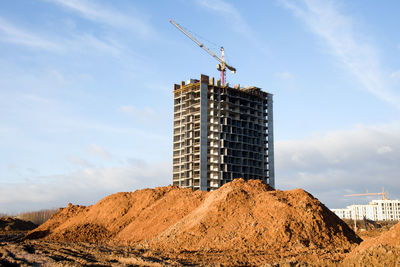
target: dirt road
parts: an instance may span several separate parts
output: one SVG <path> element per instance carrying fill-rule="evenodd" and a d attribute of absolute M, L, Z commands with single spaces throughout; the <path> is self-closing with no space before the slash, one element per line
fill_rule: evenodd
<path fill-rule="evenodd" d="M 90 244 L 72 244 L 41 241 L 24 241 L 22 242 L 4 242 L 0 243 L 0 266 L 174 266 L 191 264 L 189 262 L 181 261 L 176 261 L 166 258 L 158 258 L 147 255 L 145 250 L 137 249 L 130 247 L 106 247 Z"/>

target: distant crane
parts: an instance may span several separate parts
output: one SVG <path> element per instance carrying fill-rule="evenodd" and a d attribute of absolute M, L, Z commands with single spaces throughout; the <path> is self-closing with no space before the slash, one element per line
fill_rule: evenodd
<path fill-rule="evenodd" d="M 224 49 L 222 46 L 220 49 L 221 53 L 221 57 L 219 57 L 205 46 L 177 23 L 174 20 L 170 19 L 170 23 L 172 24 L 178 29 L 182 32 L 194 42 L 207 52 L 209 54 L 213 57 L 220 62 L 217 66 L 217 70 L 220 71 L 222 85 L 225 85 L 226 75 L 226 68 L 228 68 L 232 73 L 236 73 L 236 69 L 226 63 L 224 55 Z"/>
<path fill-rule="evenodd" d="M 381 195 L 383 200 L 388 200 L 388 197 L 386 197 L 386 192 L 384 191 L 384 187 L 382 187 L 382 192 L 378 193 L 369 193 L 353 194 L 348 194 L 343 196 L 349 197 L 358 196 L 362 196 L 377 195 Z M 354 218 L 354 230 L 357 231 L 356 216 Z M 364 223 L 366 226 L 366 220 L 364 216 Z"/>
<path fill-rule="evenodd" d="M 358 196 L 362 196 L 377 195 L 381 195 L 383 200 L 387 200 L 389 199 L 386 194 L 388 194 L 384 191 L 384 187 L 382 187 L 382 192 L 378 193 L 370 193 L 354 194 L 348 194 L 343 196 L 349 197 Z"/>

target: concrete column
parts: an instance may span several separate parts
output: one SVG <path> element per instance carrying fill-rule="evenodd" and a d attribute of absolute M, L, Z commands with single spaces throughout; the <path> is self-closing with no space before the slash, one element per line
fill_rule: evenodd
<path fill-rule="evenodd" d="M 274 159 L 274 141 L 273 120 L 273 95 L 268 93 L 267 100 L 267 104 L 268 124 L 268 142 L 269 172 L 269 185 L 275 188 L 275 180 Z"/>
<path fill-rule="evenodd" d="M 208 178 L 207 171 L 207 154 L 208 156 L 207 147 L 208 134 L 207 127 L 207 121 L 208 99 L 207 95 L 208 91 L 209 77 L 205 75 L 201 75 L 200 82 L 200 190 L 207 191 L 207 182 Z"/>

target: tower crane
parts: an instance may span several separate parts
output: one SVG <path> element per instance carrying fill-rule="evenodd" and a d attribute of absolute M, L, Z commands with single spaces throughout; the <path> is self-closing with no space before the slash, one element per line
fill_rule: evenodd
<path fill-rule="evenodd" d="M 362 196 L 377 195 L 381 195 L 383 200 L 387 200 L 389 199 L 386 194 L 387 194 L 384 190 L 384 188 L 382 188 L 382 192 L 378 193 L 367 193 L 357 194 L 353 194 L 343 195 L 347 197 L 358 196 Z"/>
<path fill-rule="evenodd" d="M 222 46 L 220 49 L 221 53 L 221 57 L 219 57 L 209 49 L 205 46 L 182 27 L 177 23 L 174 20 L 170 19 L 170 23 L 172 24 L 194 42 L 201 48 L 204 49 L 204 50 L 218 61 L 220 62 L 217 66 L 217 70 L 221 71 L 220 72 L 222 85 L 225 85 L 226 75 L 226 69 L 229 69 L 232 73 L 236 73 L 236 69 L 226 63 L 224 55 L 224 49 Z"/>

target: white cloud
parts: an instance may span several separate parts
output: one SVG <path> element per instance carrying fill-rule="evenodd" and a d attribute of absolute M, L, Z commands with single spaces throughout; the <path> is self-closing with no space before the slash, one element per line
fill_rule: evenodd
<path fill-rule="evenodd" d="M 289 72 L 283 71 L 285 72 L 277 72 L 276 75 L 278 78 L 285 80 L 289 80 L 293 79 L 294 75 Z"/>
<path fill-rule="evenodd" d="M 68 38 L 64 36 L 60 37 L 53 35 L 45 37 L 41 34 L 33 33 L 35 31 L 31 29 L 24 29 L 15 25 L 12 23 L 0 17 L 0 41 L 19 45 L 35 49 L 39 49 L 54 52 L 62 52 L 74 50 L 75 51 L 80 51 L 84 50 L 86 52 L 98 51 L 117 56 L 122 54 L 122 50 L 126 49 L 117 41 L 112 39 L 101 39 L 90 34 L 84 34 L 82 35 L 74 34 Z"/>
<path fill-rule="evenodd" d="M 379 147 L 377 150 L 377 153 L 380 154 L 384 154 L 392 152 L 392 148 L 389 146 L 381 146 L 383 147 Z"/>
<path fill-rule="evenodd" d="M 157 118 L 157 112 L 152 108 L 151 107 L 137 108 L 133 106 L 129 105 L 123 105 L 125 106 L 120 106 L 118 110 L 129 115 L 135 119 L 142 120 L 152 120 Z"/>
<path fill-rule="evenodd" d="M 0 17 L 0 41 L 7 42 L 25 46 L 33 48 L 37 48 L 47 50 L 60 50 L 60 46 L 58 44 L 44 38 L 29 31 L 24 30 L 14 25 L 3 18 Z"/>
<path fill-rule="evenodd" d="M 110 39 L 101 39 L 91 34 L 84 34 L 82 35 L 73 35 L 70 39 L 63 41 L 67 44 L 65 48 L 66 49 L 80 51 L 82 50 L 90 52 L 93 51 L 97 51 L 104 52 L 111 55 L 118 56 L 122 54 L 125 48 L 118 41 Z"/>
<path fill-rule="evenodd" d="M 397 80 L 400 80 L 400 70 L 396 70 L 398 71 L 395 71 L 390 74 L 390 78 Z"/>
<path fill-rule="evenodd" d="M 226 2 L 222 0 L 198 0 L 197 2 L 201 5 L 220 14 L 222 14 L 227 17 L 229 17 L 233 20 L 235 20 L 243 27 L 245 27 L 241 30 L 243 30 L 247 29 L 247 25 L 244 21 L 238 10 L 233 6 L 229 3 Z"/>
<path fill-rule="evenodd" d="M 90 118 L 86 118 L 69 112 L 68 108 L 56 99 L 45 97 L 41 95 L 30 93 L 20 93 L 12 91 L 4 91 L 0 93 L 0 111 L 9 112 L 14 110 L 18 111 L 18 120 L 15 119 L 11 122 L 19 121 L 24 125 L 28 125 L 34 121 L 35 126 L 34 130 L 38 130 L 42 133 L 60 137 L 67 133 L 75 132 L 79 132 L 81 136 L 94 132 L 100 135 L 115 136 L 119 138 L 132 138 L 146 142 L 151 142 L 153 144 L 169 142 L 170 137 L 162 131 L 156 131 L 146 128 L 145 122 L 159 129 L 159 125 L 155 125 L 152 120 L 155 119 L 164 123 L 166 121 L 154 115 L 156 113 L 147 108 L 139 113 L 142 125 L 131 123 L 118 123 L 114 121 L 101 121 Z M 15 137 L 24 138 L 29 136 L 22 130 L 13 123 L 7 123 L 4 121 L 3 125 L 0 125 L 0 133 L 5 137 Z M 127 117 L 135 120 L 134 113 L 128 113 L 132 110 L 126 107 Z M 25 84 L 36 84 L 30 80 Z M 0 142 L 6 144 L 4 137 Z M 153 116 L 149 118 L 146 114 Z"/>
<path fill-rule="evenodd" d="M 7 167 L 9 170 L 13 170 L 18 169 L 18 167 L 15 163 L 11 163 L 7 165 Z"/>
<path fill-rule="evenodd" d="M 142 19 L 140 17 L 138 13 L 127 15 L 124 14 L 111 9 L 110 7 L 102 6 L 91 1 L 81 0 L 48 0 L 48 1 L 69 9 L 77 13 L 83 17 L 89 20 L 108 25 L 112 26 L 126 29 L 133 30 L 139 35 L 147 37 L 155 34 L 151 26 Z"/>
<path fill-rule="evenodd" d="M 108 152 L 102 147 L 100 145 L 94 144 L 92 144 L 85 147 L 85 148 L 88 153 L 92 155 L 98 156 L 104 159 L 108 160 L 112 159 L 112 155 Z"/>
<path fill-rule="evenodd" d="M 39 95 L 28 93 L 23 93 L 19 95 L 25 104 L 31 103 L 35 103 L 39 105 L 51 104 L 52 100 L 48 98 Z"/>
<path fill-rule="evenodd" d="M 61 84 L 65 84 L 66 81 L 64 76 L 59 71 L 55 70 L 51 70 L 47 72 L 49 73 L 49 75 L 55 80 L 59 83 Z"/>
<path fill-rule="evenodd" d="M 156 91 L 158 93 L 160 92 L 168 94 L 168 97 L 173 89 L 171 85 L 170 86 L 169 82 L 161 81 L 158 79 L 156 80 L 147 81 L 144 83 L 144 87 L 147 89 Z"/>
<path fill-rule="evenodd" d="M 330 207 L 343 207 L 353 201 L 342 197 L 347 192 L 362 192 L 369 188 L 370 192 L 378 190 L 384 185 L 393 197 L 400 198 L 400 180 L 398 176 L 400 170 L 400 122 L 391 124 L 368 126 L 362 125 L 342 131 L 329 132 L 322 136 L 312 137 L 306 139 L 276 142 L 275 147 L 277 182 L 278 188 L 304 188 L 316 196 Z"/>
<path fill-rule="evenodd" d="M 196 2 L 201 6 L 215 13 L 219 17 L 224 17 L 225 19 L 231 26 L 233 30 L 239 32 L 243 36 L 251 40 L 250 42 L 258 47 L 261 53 L 266 53 L 266 48 L 264 44 L 259 40 L 254 32 L 236 7 L 235 7 L 230 3 L 223 0 L 197 0 Z"/>
<path fill-rule="evenodd" d="M 380 66 L 379 51 L 366 40 L 354 26 L 352 18 L 341 13 L 336 7 L 334 1 L 308 0 L 299 1 L 279 0 L 283 5 L 289 9 L 307 25 L 310 30 L 326 42 L 330 48 L 333 54 L 350 72 L 365 89 L 382 100 L 395 106 L 400 109 L 400 97 L 394 90 L 390 88 L 385 78 L 384 72 Z"/>
<path fill-rule="evenodd" d="M 163 186 L 171 183 L 171 169 L 169 163 L 161 162 L 150 164 L 136 162 L 133 164 L 129 164 L 105 168 L 86 168 L 83 170 L 64 175 L 41 176 L 27 182 L 19 183 L 0 183 L 0 212 L 7 213 L 11 213 L 48 208 L 55 208 L 65 206 L 70 202 L 75 204 L 86 205 L 93 204 L 102 198 L 110 194 L 122 191 L 132 191 L 147 187 Z"/>
<path fill-rule="evenodd" d="M 76 156 L 71 156 L 67 158 L 69 159 L 68 160 L 71 164 L 83 167 L 86 168 L 94 166 L 87 161 L 86 160 Z"/>

